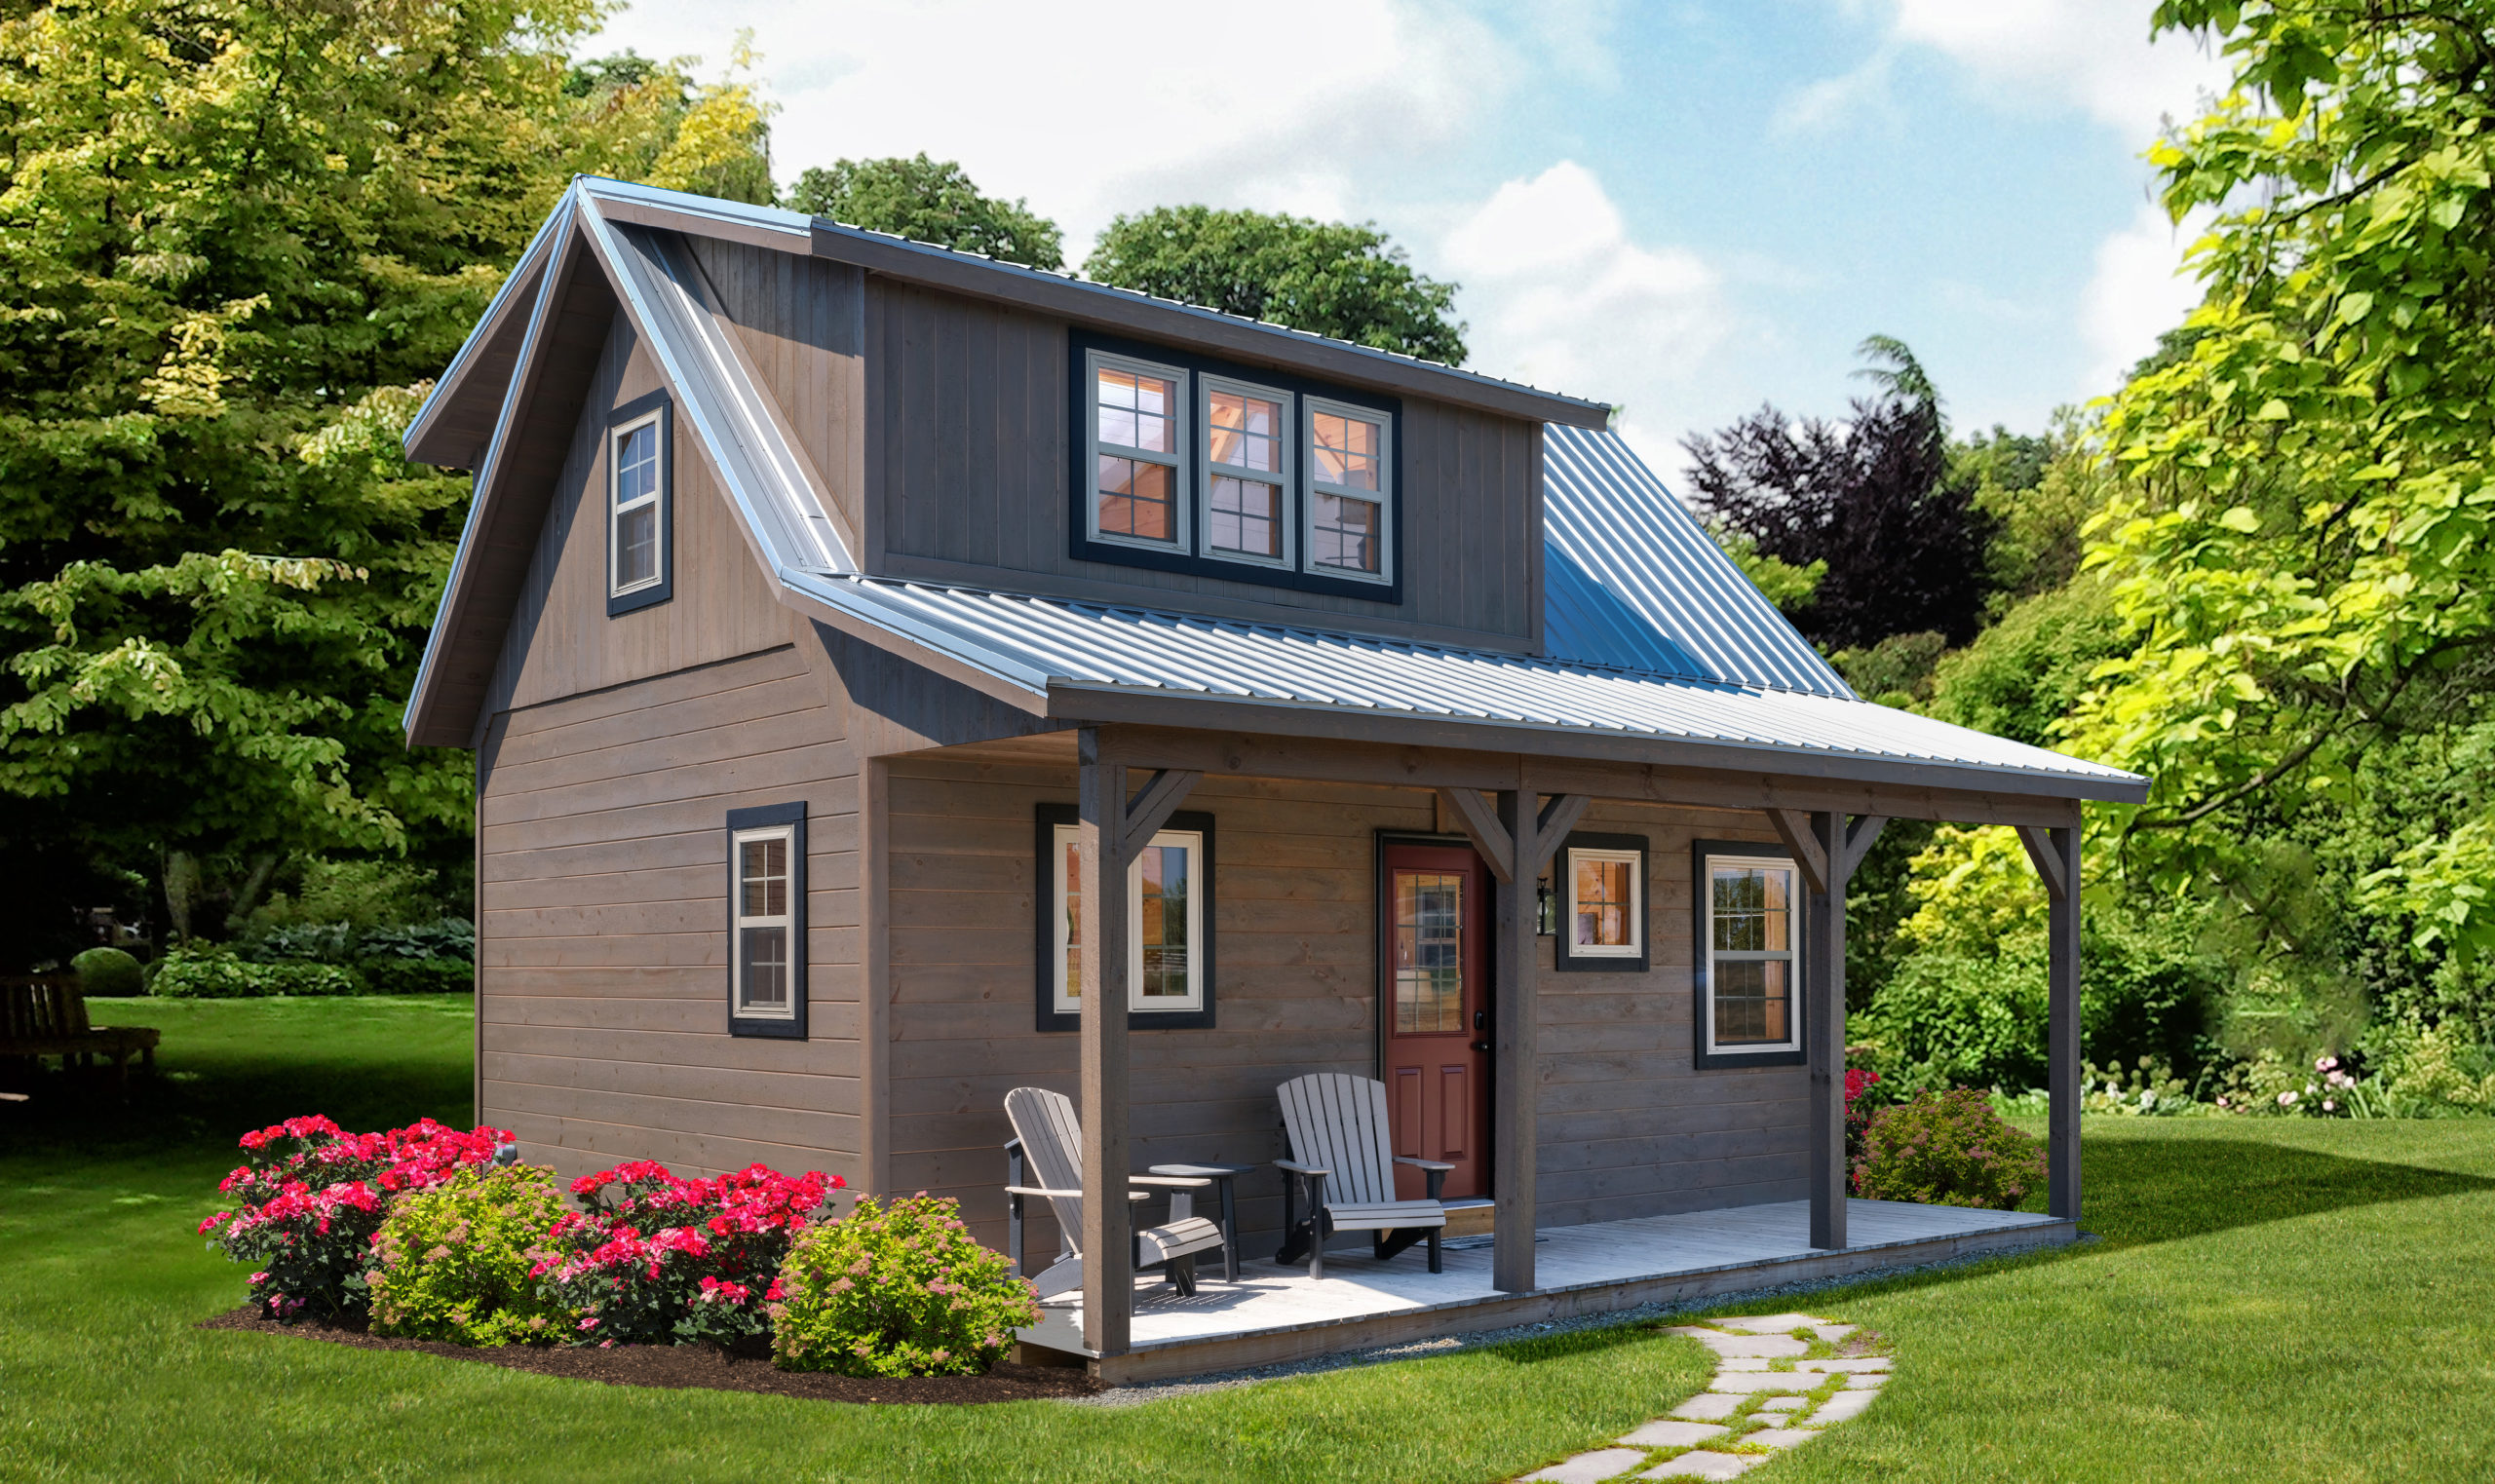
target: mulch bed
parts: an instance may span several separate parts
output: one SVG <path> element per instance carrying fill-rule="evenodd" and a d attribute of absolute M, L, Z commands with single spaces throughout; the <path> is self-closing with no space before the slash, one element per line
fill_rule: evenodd
<path fill-rule="evenodd" d="M 371 1335 L 360 1321 L 343 1323 L 309 1318 L 286 1324 L 262 1317 L 252 1306 L 247 1305 L 201 1322 L 200 1328 L 266 1333 L 374 1350 L 417 1351 L 537 1374 L 637 1387 L 735 1390 L 837 1402 L 902 1404 L 970 1404 L 1088 1396 L 1100 1389 L 1085 1370 L 999 1362 L 986 1375 L 885 1379 L 780 1371 L 763 1351 L 732 1351 L 712 1345 L 584 1347 L 516 1346 L 485 1348 Z"/>

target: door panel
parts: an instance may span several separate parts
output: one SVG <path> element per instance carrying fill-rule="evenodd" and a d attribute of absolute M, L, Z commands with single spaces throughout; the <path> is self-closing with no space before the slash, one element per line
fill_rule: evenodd
<path fill-rule="evenodd" d="M 1395 1153 L 1454 1163 L 1441 1190 L 1447 1198 L 1485 1197 L 1491 1193 L 1488 1161 L 1490 993 L 1487 931 L 1492 909 L 1488 870 L 1469 846 L 1396 846 L 1385 851 L 1383 943 L 1386 1068 Z M 1398 1165 L 1395 1178 L 1400 1199 L 1419 1199 L 1427 1192 L 1424 1172 Z"/>

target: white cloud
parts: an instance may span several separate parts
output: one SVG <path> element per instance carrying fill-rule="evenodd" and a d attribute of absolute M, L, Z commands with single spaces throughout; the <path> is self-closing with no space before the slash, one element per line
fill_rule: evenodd
<path fill-rule="evenodd" d="M 1632 241 L 1620 212 L 1594 174 L 1574 161 L 1562 161 L 1531 178 L 1507 181 L 1443 238 L 1439 256 L 1461 282 L 1475 367 L 1554 390 L 1625 403 L 1627 431 L 1649 451 L 1665 449 L 1669 433 L 1687 424 L 1688 388 L 1732 326 L 1721 274 L 1694 252 L 1675 247 L 1646 247 Z"/>
<path fill-rule="evenodd" d="M 2131 365 L 2154 350 L 2160 333 L 2178 325 L 2203 295 L 2198 280 L 2178 271 L 2184 250 L 2206 230 L 2207 218 L 2196 214 L 2177 227 L 2154 205 L 2142 204 L 2130 224 L 2102 241 L 2095 251 L 2093 274 L 2083 292 L 2078 327 L 2089 356 L 2088 395 L 2100 396 L 2116 390 Z"/>
<path fill-rule="evenodd" d="M 734 5 L 651 8 L 622 15 L 587 49 L 722 57 L 735 27 L 753 26 L 770 94 L 783 106 L 774 126 L 775 164 L 784 177 L 833 159 L 919 153 L 958 160 L 988 193 L 1022 197 L 1065 227 L 1069 258 L 1077 260 L 1114 213 L 1182 201 L 1356 218 L 1372 214 L 1382 182 L 1496 113 L 1510 66 L 1491 33 L 1476 22 L 1401 0 L 1272 0 L 1252 12 L 1116 0 L 1070 12 L 1060 7 L 858 0 L 828 13 L 819 4 L 751 0 Z"/>

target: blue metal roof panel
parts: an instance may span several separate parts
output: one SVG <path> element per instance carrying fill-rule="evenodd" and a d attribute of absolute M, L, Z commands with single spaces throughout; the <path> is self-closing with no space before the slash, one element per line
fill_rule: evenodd
<path fill-rule="evenodd" d="M 1616 433 L 1545 426 L 1545 517 L 1546 551 L 1545 649 L 1561 660 L 1844 698 L 1855 693 L 1758 590 Z"/>

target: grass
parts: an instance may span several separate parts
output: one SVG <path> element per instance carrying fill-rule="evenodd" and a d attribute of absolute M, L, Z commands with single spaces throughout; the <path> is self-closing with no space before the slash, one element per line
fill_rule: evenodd
<path fill-rule="evenodd" d="M 647 1478 L 954 1479 L 1495 1480 L 1607 1439 L 1695 1390 L 1710 1364 L 1697 1346 L 1641 1329 L 1614 1329 L 1108 1410 L 1040 1403 L 976 1408 L 853 1407 L 736 1394 L 607 1388 L 447 1361 L 192 1327 L 240 1299 L 240 1274 L 192 1236 L 241 1129 L 315 1109 L 362 1126 L 468 1115 L 470 1026 L 464 999 L 100 1004 L 98 1019 L 163 1025 L 167 1081 L 127 1109 L 84 1117 L 56 1099 L 0 1107 L 0 1479 Z M 1761 1480 L 2495 1478 L 2495 1121 L 2392 1123 L 2104 1119 L 2088 1125 L 2089 1226 L 2105 1239 L 2064 1252 L 1815 1295 L 1802 1308 L 1876 1327 L 1894 1341 L 1901 1372 L 1866 1416 L 1745 1477 Z"/>

